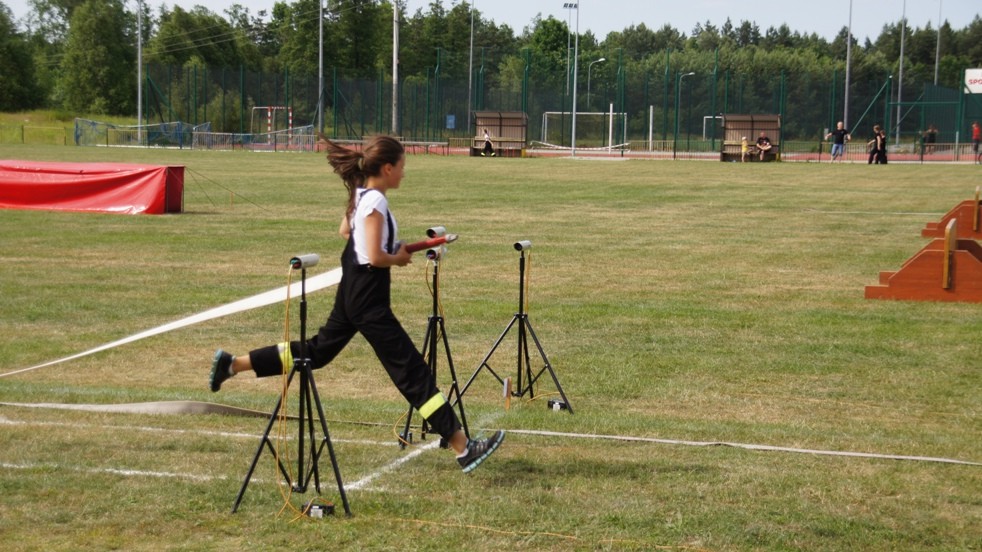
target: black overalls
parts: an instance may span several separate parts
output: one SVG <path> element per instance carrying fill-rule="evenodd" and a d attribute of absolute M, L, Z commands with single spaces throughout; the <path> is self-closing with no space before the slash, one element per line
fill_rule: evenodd
<path fill-rule="evenodd" d="M 342 275 L 331 314 L 316 336 L 307 340 L 307 352 L 313 368 L 321 368 L 333 360 L 344 348 L 356 332 L 360 332 L 372 347 L 394 383 L 404 397 L 443 438 L 448 440 L 461 426 L 456 414 L 436 386 L 431 370 L 391 310 L 390 292 L 391 278 L 390 269 L 358 264 L 354 246 L 354 227 L 341 257 Z M 283 343 L 250 351 L 252 365 L 258 377 L 281 375 L 284 367 L 292 367 L 294 355 L 300 355 L 300 342 L 290 342 L 289 352 Z M 388 252 L 392 253 L 393 227 L 390 214 L 386 213 L 389 229 Z M 370 190 L 358 190 L 363 195 Z"/>

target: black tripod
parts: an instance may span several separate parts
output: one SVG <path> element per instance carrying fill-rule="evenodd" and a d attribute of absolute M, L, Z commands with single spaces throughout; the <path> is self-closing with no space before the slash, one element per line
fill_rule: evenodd
<path fill-rule="evenodd" d="M 269 435 L 274 424 L 280 415 L 286 393 L 280 395 L 232 509 L 232 514 L 237 511 L 264 447 L 268 448 L 275 458 L 285 482 L 293 492 L 306 493 L 312 477 L 317 494 L 321 492 L 320 483 L 319 460 L 325 448 L 329 454 L 342 503 L 346 514 L 352 515 L 343 485 L 339 468 L 320 399 L 313 377 L 311 363 L 306 353 L 306 329 L 307 309 L 305 283 L 306 277 L 306 267 L 302 258 L 294 258 L 291 262 L 293 268 L 302 268 L 300 314 L 300 356 L 294 360 L 293 366 L 286 383 L 287 389 L 292 382 L 295 375 L 299 374 L 299 386 L 297 480 L 292 480 L 282 458 L 271 442 Z M 315 434 L 315 422 L 313 411 L 315 404 L 319 423 L 323 436 L 318 443 Z M 316 259 L 308 265 L 316 264 Z"/>
<path fill-rule="evenodd" d="M 553 369 L 532 327 L 525 309 L 525 292 L 526 276 L 525 267 L 526 261 L 525 250 L 531 247 L 531 242 L 517 242 L 514 247 L 521 252 L 519 267 L 519 310 L 487 354 L 461 391 L 461 395 L 466 392 L 481 370 L 486 368 L 503 386 L 506 381 L 487 363 L 511 329 L 517 325 L 518 331 L 517 366 L 517 386 L 511 392 L 511 396 L 522 397 L 527 393 L 530 398 L 534 398 L 534 392 L 533 385 L 547 369 L 560 394 L 566 409 L 572 414 L 573 410 Z M 528 344 L 528 335 L 533 340 L 544 365 L 540 371 L 533 375 Z"/>
<path fill-rule="evenodd" d="M 469 439 L 469 432 L 456 374 L 445 329 L 444 320 L 439 311 L 439 264 L 443 249 L 428 250 L 427 257 L 431 259 L 433 264 L 432 277 L 432 313 L 429 317 L 422 353 L 427 360 L 434 382 L 437 377 L 437 349 L 438 343 L 442 338 L 452 382 L 447 398 L 452 406 L 456 405 L 463 430 Z M 399 444 L 403 449 L 410 440 L 410 427 L 414 408 L 410 406 L 405 427 Z M 424 418 L 421 425 L 421 439 L 425 439 L 428 428 L 428 424 Z M 441 439 L 441 447 L 447 448 L 448 443 Z"/>

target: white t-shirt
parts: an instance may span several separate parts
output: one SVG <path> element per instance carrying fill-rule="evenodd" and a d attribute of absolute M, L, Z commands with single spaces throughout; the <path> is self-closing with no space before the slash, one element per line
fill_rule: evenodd
<path fill-rule="evenodd" d="M 386 245 L 390 240 L 390 221 L 393 234 L 391 240 L 395 249 L 398 238 L 398 227 L 394 218 L 389 211 L 387 199 L 385 195 L 376 190 L 362 188 L 356 191 L 356 206 L 351 222 L 356 256 L 358 264 L 369 264 L 368 249 L 366 245 L 367 241 L 365 235 L 365 219 L 373 212 L 378 211 L 383 216 L 382 229 L 382 249 L 386 251 Z"/>

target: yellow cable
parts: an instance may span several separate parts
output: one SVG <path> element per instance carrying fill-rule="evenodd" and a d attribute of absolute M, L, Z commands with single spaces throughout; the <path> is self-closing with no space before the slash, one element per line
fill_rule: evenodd
<path fill-rule="evenodd" d="M 409 446 L 412 444 L 406 440 L 403 436 L 399 434 L 398 429 L 404 419 L 406 419 L 410 412 L 407 410 L 406 414 L 401 415 L 394 425 L 393 424 L 392 430 L 395 436 L 400 443 L 405 446 Z"/>
<path fill-rule="evenodd" d="M 289 458 L 289 442 L 287 438 L 288 420 L 288 396 L 289 374 L 292 368 L 284 365 L 281 368 L 280 406 L 277 427 L 277 445 L 274 449 L 274 459 L 276 463 L 274 470 L 283 463 L 279 460 L 284 457 Z M 284 331 L 284 340 L 285 346 L 290 347 L 290 316 L 291 298 L 290 291 L 292 283 L 293 269 L 291 265 L 288 274 L 286 292 Z M 291 502 L 293 490 L 292 486 L 285 492 L 282 485 L 277 485 L 284 503 L 277 515 L 282 514 L 288 507 L 296 511 Z M 290 481 L 294 480 L 291 462 L 286 462 L 286 468 Z"/>
<path fill-rule="evenodd" d="M 281 458 L 289 458 L 289 440 L 287 436 L 288 426 L 288 401 L 289 395 L 288 390 L 289 378 L 292 368 L 283 364 L 281 374 L 280 407 L 277 428 L 277 445 L 274 449 L 274 470 L 278 470 Z M 307 503 L 302 509 L 296 507 L 291 501 L 294 487 L 287 485 L 288 489 L 284 490 L 284 485 L 276 485 L 283 500 L 283 504 L 277 514 L 278 517 L 288 510 L 293 512 L 294 516 L 288 523 L 293 523 L 302 518 L 309 517 L 308 513 L 318 499 L 325 505 L 334 506 L 331 502 L 316 497 Z M 283 342 L 286 347 L 290 347 L 291 340 L 290 327 L 291 290 L 293 270 L 292 265 L 288 273 L 286 292 L 284 330 Z M 290 481 L 294 481 L 296 478 L 292 470 L 292 464 L 288 460 L 285 465 Z M 298 474 L 301 478 L 304 474 Z"/>

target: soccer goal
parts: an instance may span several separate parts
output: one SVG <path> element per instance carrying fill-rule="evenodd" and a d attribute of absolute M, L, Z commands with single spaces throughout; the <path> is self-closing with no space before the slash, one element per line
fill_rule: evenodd
<path fill-rule="evenodd" d="M 272 133 L 283 130 L 290 131 L 293 129 L 293 108 L 289 106 L 257 106 L 252 108 L 251 129 L 252 134 Z"/>
<path fill-rule="evenodd" d="M 576 112 L 576 135 L 577 147 L 588 147 L 605 148 L 616 147 L 627 142 L 627 112 Z M 561 147 L 571 145 L 572 127 L 572 112 L 559 112 L 549 111 L 542 114 L 542 141 L 546 146 Z"/>

